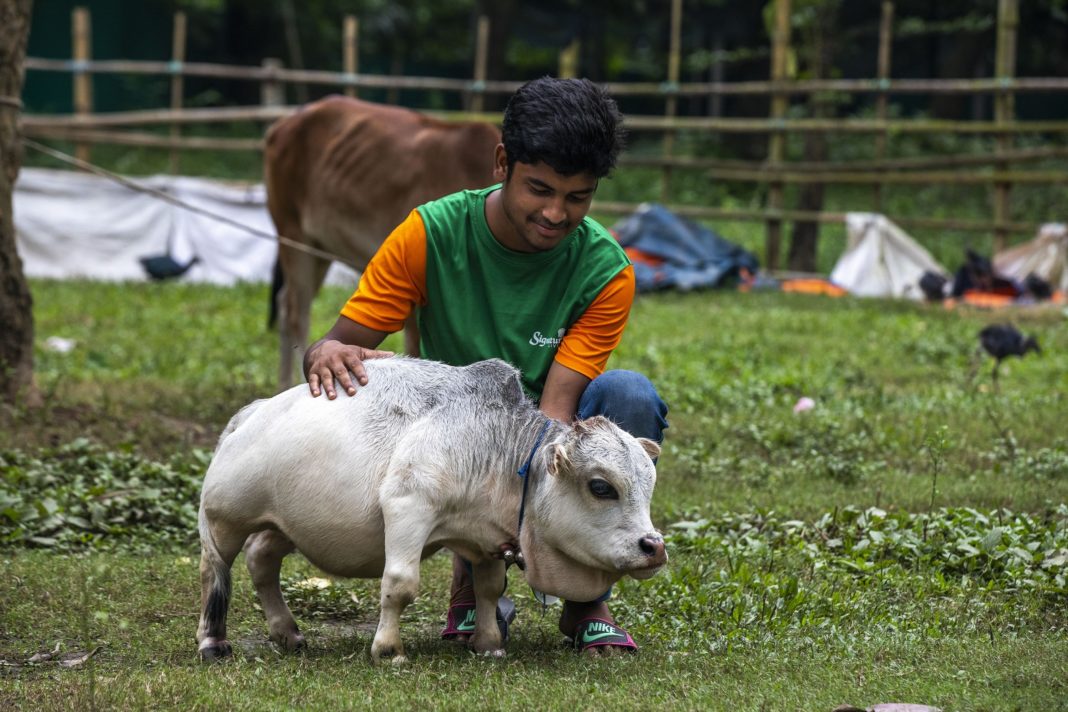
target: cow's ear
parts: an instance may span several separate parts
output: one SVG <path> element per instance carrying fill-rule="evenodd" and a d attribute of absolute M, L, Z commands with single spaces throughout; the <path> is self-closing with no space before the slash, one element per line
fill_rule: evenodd
<path fill-rule="evenodd" d="M 554 476 L 564 476 L 572 471 L 572 466 L 570 460 L 567 455 L 566 449 L 559 443 L 554 443 L 551 447 L 549 455 L 547 468 L 549 473 Z"/>
<path fill-rule="evenodd" d="M 596 415 L 584 420 L 577 420 L 573 422 L 572 427 L 574 433 L 581 437 L 593 433 L 596 429 L 605 427 L 611 423 L 605 416 Z"/>
<path fill-rule="evenodd" d="M 659 444 L 652 440 L 644 438 L 637 438 L 638 442 L 653 461 L 657 459 L 661 453 L 661 448 Z"/>

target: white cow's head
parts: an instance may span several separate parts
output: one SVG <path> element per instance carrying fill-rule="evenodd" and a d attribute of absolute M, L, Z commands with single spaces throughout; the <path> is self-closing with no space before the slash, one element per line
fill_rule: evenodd
<path fill-rule="evenodd" d="M 520 544 L 526 560 L 526 579 L 535 589 L 573 601 L 590 601 L 602 595 L 624 575 L 648 579 L 668 561 L 662 537 L 653 527 L 649 512 L 656 476 L 653 460 L 661 451 L 655 442 L 629 435 L 603 416 L 575 423 L 565 438 L 546 447 L 546 471 L 537 483 L 523 527 Z"/>

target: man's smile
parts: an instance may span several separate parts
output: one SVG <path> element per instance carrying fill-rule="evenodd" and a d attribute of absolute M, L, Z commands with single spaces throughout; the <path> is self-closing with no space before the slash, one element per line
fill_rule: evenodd
<path fill-rule="evenodd" d="M 555 226 L 537 221 L 532 221 L 536 229 L 541 236 L 548 238 L 555 238 L 560 236 L 566 232 L 567 228 L 567 223 L 566 221 Z"/>

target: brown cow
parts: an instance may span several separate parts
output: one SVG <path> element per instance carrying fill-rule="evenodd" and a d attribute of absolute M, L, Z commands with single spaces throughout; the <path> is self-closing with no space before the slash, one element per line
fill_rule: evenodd
<path fill-rule="evenodd" d="M 492 183 L 494 149 L 500 141 L 500 132 L 490 124 L 470 122 L 443 122 L 404 108 L 381 105 L 334 95 L 311 104 L 295 114 L 275 122 L 267 132 L 264 164 L 268 207 L 279 234 L 340 257 L 362 270 L 388 235 L 417 205 L 463 189 L 483 187 Z M 292 384 L 294 361 L 301 363 L 307 343 L 311 308 L 331 261 L 280 243 L 278 259 L 282 288 L 275 297 L 279 314 L 280 348 L 279 386 L 284 389 Z M 411 320 L 406 330 L 405 346 L 409 353 L 416 353 L 418 338 Z"/>

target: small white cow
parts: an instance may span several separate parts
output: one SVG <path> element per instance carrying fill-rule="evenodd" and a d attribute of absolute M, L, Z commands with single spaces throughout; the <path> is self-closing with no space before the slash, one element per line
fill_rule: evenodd
<path fill-rule="evenodd" d="M 200 513 L 202 610 L 197 637 L 201 658 L 214 659 L 232 653 L 225 636 L 231 565 L 242 547 L 274 641 L 289 650 L 305 644 L 279 587 L 282 558 L 296 548 L 323 571 L 344 577 L 382 577 L 380 620 L 371 649 L 372 659 L 405 660 L 398 619 L 418 591 L 420 560 L 445 546 L 473 564 L 477 625 L 468 644 L 477 652 L 501 654 L 502 640 L 496 621 L 496 603 L 505 583 L 504 549 L 521 548 L 528 583 L 540 591 L 581 602 L 599 597 L 624 575 L 647 579 L 668 560 L 661 535 L 652 527 L 649 512 L 659 445 L 649 440 L 632 437 L 601 416 L 569 425 L 544 417 L 524 395 L 516 368 L 496 359 L 458 368 L 435 362 L 397 357 L 366 362 L 369 381 L 353 397 L 313 398 L 305 384 L 243 408 L 224 430 L 203 486 Z M 529 461 L 523 519 L 518 521 L 525 481 L 516 473 Z"/>

